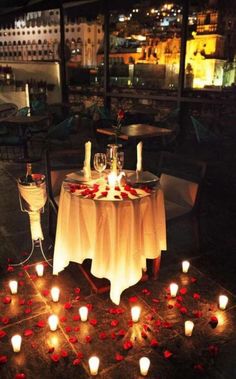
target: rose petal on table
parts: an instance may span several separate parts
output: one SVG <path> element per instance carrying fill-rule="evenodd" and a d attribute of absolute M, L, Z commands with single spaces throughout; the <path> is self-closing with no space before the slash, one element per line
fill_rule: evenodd
<path fill-rule="evenodd" d="M 41 328 L 45 327 L 46 323 L 46 321 L 44 320 L 39 320 L 36 325 L 37 327 Z"/>
<path fill-rule="evenodd" d="M 73 344 L 78 342 L 78 340 L 76 336 L 72 336 L 69 338 L 69 342 L 73 343 Z"/>
<path fill-rule="evenodd" d="M 96 319 L 90 319 L 89 322 L 92 326 L 96 326 L 98 322 Z"/>
<path fill-rule="evenodd" d="M 0 339 L 4 338 L 7 334 L 4 330 L 0 330 Z"/>
<path fill-rule="evenodd" d="M 34 333 L 32 329 L 26 329 L 23 334 L 25 337 L 28 337 L 33 335 Z"/>
<path fill-rule="evenodd" d="M 92 339 L 91 336 L 87 335 L 86 337 L 85 335 L 85 342 L 87 343 L 91 343 Z"/>
<path fill-rule="evenodd" d="M 112 327 L 116 327 L 118 325 L 119 321 L 115 319 L 111 321 L 110 324 Z"/>
<path fill-rule="evenodd" d="M 60 355 L 58 354 L 51 354 L 51 356 L 50 356 L 52 361 L 56 363 L 60 360 Z"/>
<path fill-rule="evenodd" d="M 2 299 L 3 304 L 10 304 L 12 300 L 10 296 L 7 296 Z"/>
<path fill-rule="evenodd" d="M 64 350 L 63 349 L 60 353 L 61 357 L 65 358 L 68 357 L 68 352 Z"/>
<path fill-rule="evenodd" d="M 80 295 L 81 289 L 78 287 L 77 287 L 74 289 L 74 293 L 78 295 L 79 293 Z"/>
<path fill-rule="evenodd" d="M 26 379 L 26 375 L 23 373 L 19 373 L 15 375 L 15 379 Z"/>
<path fill-rule="evenodd" d="M 166 350 L 163 352 L 164 358 L 169 359 L 173 354 L 171 351 L 167 350 Z"/>
<path fill-rule="evenodd" d="M 4 325 L 7 325 L 10 321 L 11 320 L 7 317 L 3 317 L 2 316 L 1 321 Z"/>
<path fill-rule="evenodd" d="M 157 339 L 153 338 L 150 342 L 150 346 L 155 348 L 155 347 L 159 346 L 159 341 L 158 343 Z"/>
<path fill-rule="evenodd" d="M 194 299 L 199 300 L 200 298 L 200 294 L 198 293 L 194 293 L 193 296 Z"/>
<path fill-rule="evenodd" d="M 74 359 L 72 364 L 74 365 L 72 366 L 77 366 L 81 364 L 81 360 L 79 358 L 75 358 L 77 359 Z"/>
<path fill-rule="evenodd" d="M 7 363 L 8 359 L 6 355 L 0 355 L 0 364 L 3 364 Z"/>
<path fill-rule="evenodd" d="M 79 321 L 80 320 L 80 316 L 78 315 L 74 315 L 73 317 L 73 321 Z"/>
<path fill-rule="evenodd" d="M 138 301 L 138 298 L 135 296 L 133 296 L 129 298 L 129 302 L 134 303 Z"/>
<path fill-rule="evenodd" d="M 108 336 L 107 336 L 106 332 L 102 332 L 100 333 L 99 334 L 99 338 L 100 340 L 104 340 L 107 339 Z"/>
<path fill-rule="evenodd" d="M 179 290 L 179 291 L 181 295 L 185 295 L 187 293 L 187 289 L 188 288 L 184 287 Z"/>
<path fill-rule="evenodd" d="M 72 308 L 72 304 L 70 302 L 66 302 L 64 305 L 64 309 L 68 310 Z"/>
<path fill-rule="evenodd" d="M 125 350 L 129 350 L 129 349 L 133 348 L 133 345 L 132 341 L 128 340 L 124 342 L 123 347 Z"/>
<path fill-rule="evenodd" d="M 115 354 L 115 359 L 116 361 L 120 361 L 124 360 L 124 356 L 118 353 Z"/>

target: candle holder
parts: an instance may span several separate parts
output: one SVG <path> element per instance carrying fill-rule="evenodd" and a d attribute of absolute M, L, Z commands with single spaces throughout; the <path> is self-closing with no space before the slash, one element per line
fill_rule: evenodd
<path fill-rule="evenodd" d="M 44 213 L 44 207 L 46 203 L 47 199 L 46 184 L 46 179 L 44 175 L 40 174 L 32 174 L 32 181 L 29 182 L 25 177 L 22 177 L 17 180 L 19 195 L 19 200 L 21 212 L 28 213 L 30 223 L 31 237 L 32 245 L 31 250 L 27 258 L 22 261 L 11 265 L 14 266 L 24 265 L 31 257 L 36 248 L 39 248 L 42 255 L 45 261 L 52 267 L 51 263 L 48 260 L 44 252 L 42 242 L 44 238 L 41 226 L 41 213 Z"/>
<path fill-rule="evenodd" d="M 123 165 L 123 161 L 122 164 L 119 159 L 118 150 L 123 147 L 122 146 L 121 144 L 108 144 L 107 147 L 106 155 L 107 157 L 107 163 L 110 168 L 110 170 L 116 174 L 117 174 L 118 171 L 122 169 Z"/>

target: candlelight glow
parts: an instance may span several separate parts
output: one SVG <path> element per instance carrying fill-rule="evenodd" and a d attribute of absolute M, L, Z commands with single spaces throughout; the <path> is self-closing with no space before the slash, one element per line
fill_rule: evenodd
<path fill-rule="evenodd" d="M 9 286 L 11 293 L 12 294 L 17 294 L 18 288 L 18 282 L 16 281 L 11 281 L 9 282 Z"/>
<path fill-rule="evenodd" d="M 58 317 L 55 315 L 51 315 L 50 317 L 49 315 L 48 321 L 49 327 L 51 331 L 56 331 L 58 326 Z"/>
<path fill-rule="evenodd" d="M 194 327 L 194 323 L 192 321 L 188 320 L 189 321 L 185 321 L 185 336 L 192 336 L 193 329 Z"/>
<path fill-rule="evenodd" d="M 12 346 L 14 352 L 16 353 L 20 352 L 21 348 L 22 338 L 20 335 L 15 335 L 11 338 L 11 342 Z"/>
<path fill-rule="evenodd" d="M 171 297 L 176 297 L 178 290 L 178 285 L 175 283 L 171 283 L 170 286 L 170 291 Z"/>
<path fill-rule="evenodd" d="M 51 290 L 51 295 L 53 302 L 57 302 L 59 301 L 60 293 L 60 289 L 57 287 L 53 287 Z"/>
<path fill-rule="evenodd" d="M 141 357 L 143 358 L 140 358 L 139 363 L 140 368 L 140 372 L 142 376 L 146 376 L 148 373 L 149 368 L 150 366 L 150 362 L 149 358 L 145 357 Z"/>
<path fill-rule="evenodd" d="M 182 264 L 182 271 L 183 273 L 187 273 L 189 269 L 190 265 L 191 264 L 187 261 L 183 261 Z"/>
<path fill-rule="evenodd" d="M 36 270 L 36 274 L 37 272 L 38 277 L 42 277 L 44 273 L 44 268 L 43 264 L 37 264 L 35 268 Z"/>
<path fill-rule="evenodd" d="M 90 374 L 93 376 L 97 375 L 98 373 L 99 366 L 100 362 L 99 358 L 95 356 L 94 356 L 90 358 L 88 362 L 89 364 Z"/>
<path fill-rule="evenodd" d="M 228 302 L 228 297 L 224 295 L 220 295 L 219 298 L 219 307 L 221 310 L 225 310 L 227 306 Z"/>
<path fill-rule="evenodd" d="M 134 322 L 138 322 L 140 317 L 141 309 L 139 306 L 135 306 L 131 308 L 131 313 L 132 321 Z"/>
<path fill-rule="evenodd" d="M 87 321 L 88 315 L 88 308 L 85 306 L 83 306 L 79 308 L 79 313 L 81 321 L 83 322 Z"/>

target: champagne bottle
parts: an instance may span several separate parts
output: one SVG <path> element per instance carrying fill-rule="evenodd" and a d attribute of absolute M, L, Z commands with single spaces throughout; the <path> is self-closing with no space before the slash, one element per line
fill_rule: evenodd
<path fill-rule="evenodd" d="M 26 177 L 25 179 L 26 183 L 33 183 L 34 181 L 32 174 L 32 165 L 31 163 L 27 163 L 26 168 L 27 168 L 26 173 Z"/>

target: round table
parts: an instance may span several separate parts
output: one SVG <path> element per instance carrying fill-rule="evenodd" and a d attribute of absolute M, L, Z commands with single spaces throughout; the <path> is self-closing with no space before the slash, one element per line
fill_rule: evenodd
<path fill-rule="evenodd" d="M 166 228 L 163 192 L 159 187 L 150 190 L 146 188 L 133 190 L 130 186 L 110 189 L 105 185 L 94 183 L 87 187 L 82 185 L 70 184 L 64 182 L 61 189 L 53 264 L 53 274 L 57 274 L 72 262 L 82 263 L 86 259 L 92 259 L 91 273 L 98 278 L 107 278 L 110 282 L 110 298 L 115 304 L 119 304 L 121 293 L 127 288 L 137 283 L 142 278 L 142 270 L 146 270 L 146 259 L 156 259 L 161 255 L 161 251 L 166 249 Z"/>

